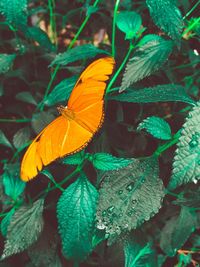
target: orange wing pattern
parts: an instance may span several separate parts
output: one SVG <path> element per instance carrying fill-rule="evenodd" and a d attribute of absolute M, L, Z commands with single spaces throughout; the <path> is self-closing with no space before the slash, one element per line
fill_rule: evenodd
<path fill-rule="evenodd" d="M 110 57 L 106 57 L 95 61 L 87 67 L 81 75 L 74 88 L 69 99 L 67 107 L 60 107 L 61 116 L 60 116 L 49 124 L 33 141 L 27 150 L 23 158 L 21 165 L 21 180 L 28 181 L 35 177 L 42 168 L 58 158 L 77 152 L 85 147 L 102 124 L 104 117 L 104 103 L 103 98 L 106 87 L 105 81 L 108 80 L 113 71 L 114 65 L 114 59 Z"/>

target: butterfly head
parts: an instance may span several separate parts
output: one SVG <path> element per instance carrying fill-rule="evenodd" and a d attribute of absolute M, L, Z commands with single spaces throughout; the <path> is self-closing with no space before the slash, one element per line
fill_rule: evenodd
<path fill-rule="evenodd" d="M 67 107 L 60 105 L 62 106 L 57 107 L 59 113 L 66 118 L 70 120 L 74 120 L 75 118 L 75 113 L 66 106 Z"/>

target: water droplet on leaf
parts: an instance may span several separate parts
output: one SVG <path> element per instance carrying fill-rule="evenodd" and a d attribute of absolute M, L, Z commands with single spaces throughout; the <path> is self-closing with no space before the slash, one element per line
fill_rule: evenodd
<path fill-rule="evenodd" d="M 107 210 L 108 213 L 110 214 L 114 211 L 115 207 L 114 206 L 110 206 Z"/>
<path fill-rule="evenodd" d="M 126 190 L 131 191 L 132 191 L 134 187 L 134 183 L 133 182 L 131 183 L 130 184 L 126 186 Z"/>

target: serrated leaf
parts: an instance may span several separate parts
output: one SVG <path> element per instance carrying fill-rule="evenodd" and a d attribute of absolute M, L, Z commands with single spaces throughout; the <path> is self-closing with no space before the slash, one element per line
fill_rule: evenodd
<path fill-rule="evenodd" d="M 120 92 L 124 91 L 127 88 L 132 84 L 150 75 L 159 69 L 165 62 L 168 58 L 172 50 L 173 45 L 172 41 L 166 41 L 162 38 L 160 37 L 158 38 L 157 38 L 153 41 L 148 42 L 142 46 L 136 51 L 134 55 L 129 61 L 126 66 L 126 70 L 125 71 L 120 89 Z"/>
<path fill-rule="evenodd" d="M 12 66 L 14 61 L 16 57 L 16 55 L 14 54 L 0 54 L 0 74 L 2 74 L 8 72 Z"/>
<path fill-rule="evenodd" d="M 122 102 L 142 103 L 161 102 L 173 101 L 184 102 L 190 104 L 194 104 L 195 102 L 194 100 L 187 95 L 185 90 L 183 86 L 171 84 L 166 84 L 164 85 L 158 85 L 154 87 L 145 88 L 141 89 L 134 90 L 133 88 L 129 88 L 124 92 L 120 94 L 112 96 L 108 96 L 109 101 L 110 100 L 116 100 Z"/>
<path fill-rule="evenodd" d="M 54 117 L 51 113 L 43 111 L 44 112 L 37 113 L 33 115 L 31 123 L 32 125 L 32 127 L 36 133 L 37 134 L 46 126 L 54 119 Z"/>
<path fill-rule="evenodd" d="M 172 189 L 176 188 L 178 186 L 191 182 L 197 183 L 200 178 L 200 152 L 199 154 L 200 148 L 200 127 L 199 129 L 200 121 L 200 102 L 197 102 L 196 106 L 189 113 L 184 124 L 181 132 L 181 136 L 178 141 L 174 159 L 173 166 L 172 176 L 169 184 L 169 188 Z"/>
<path fill-rule="evenodd" d="M 168 140 L 172 138 L 171 129 L 169 124 L 163 119 L 155 116 L 152 116 L 145 119 L 138 125 L 137 130 L 141 130 L 144 129 L 149 133 L 156 138 L 163 140 Z"/>
<path fill-rule="evenodd" d="M 159 27 L 165 32 L 173 39 L 177 41 L 180 40 L 183 27 L 183 19 L 179 9 L 177 8 L 176 3 L 174 0 L 146 0 L 146 2 L 150 12 L 150 14 L 155 24 Z"/>
<path fill-rule="evenodd" d="M 12 148 L 12 145 L 11 144 L 1 129 L 0 131 L 0 145 L 2 145 Z"/>
<path fill-rule="evenodd" d="M 64 158 L 62 161 L 63 164 L 76 165 L 77 165 L 81 164 L 84 159 L 85 155 L 84 149 L 83 151 L 81 151 L 72 155 L 70 155 Z"/>
<path fill-rule="evenodd" d="M 68 64 L 79 60 L 92 58 L 99 54 L 108 54 L 108 52 L 104 50 L 100 49 L 96 47 L 91 44 L 86 44 L 84 45 L 78 46 L 68 51 L 61 54 L 58 54 L 53 61 L 50 66 L 53 66 L 57 64 L 60 65 L 66 65 Z"/>
<path fill-rule="evenodd" d="M 131 11 L 121 11 L 121 12 L 117 14 L 116 22 L 117 26 L 120 30 L 126 34 L 125 39 L 131 40 L 132 39 L 135 37 L 141 26 L 142 22 L 141 16 L 135 12 Z"/>
<path fill-rule="evenodd" d="M 162 230 L 161 232 L 161 236 L 160 245 L 163 251 L 169 256 L 173 256 L 176 254 L 177 250 L 181 248 L 190 236 L 191 234 L 195 229 L 197 225 L 197 220 L 195 212 L 190 209 L 190 208 L 182 206 L 179 216 L 172 217 L 166 224 Z"/>
<path fill-rule="evenodd" d="M 16 95 L 16 99 L 21 100 L 21 101 L 35 105 L 37 105 L 37 103 L 30 92 L 26 91 L 22 92 L 21 92 L 17 94 Z"/>
<path fill-rule="evenodd" d="M 15 208 L 12 208 L 6 215 L 2 220 L 1 223 L 1 233 L 3 237 L 6 237 L 7 233 L 7 229 L 9 225 L 13 215 L 15 212 Z"/>
<path fill-rule="evenodd" d="M 148 220 L 157 213 L 161 206 L 161 202 L 164 196 L 164 190 L 162 180 L 159 179 L 157 161 L 153 158 L 142 160 L 141 161 L 134 159 L 132 164 L 130 164 L 126 167 L 117 171 L 105 172 L 103 176 L 103 183 L 100 190 L 100 194 L 97 212 L 97 227 L 100 229 L 105 229 L 107 233 L 114 235 L 119 234 L 124 231 L 129 231 L 136 228 L 144 222 Z"/>
<path fill-rule="evenodd" d="M 130 234 L 128 238 L 126 240 L 124 244 L 125 263 L 125 267 L 139 267 L 143 266 L 154 267 L 156 266 L 155 253 L 155 252 L 152 247 L 151 243 L 145 241 L 142 235 L 142 233 L 139 233 L 135 232 L 134 234 Z"/>
<path fill-rule="evenodd" d="M 72 90 L 74 87 L 78 77 L 77 76 L 73 76 L 73 77 L 62 80 L 59 84 L 56 85 L 52 91 L 47 97 L 45 101 L 45 105 L 50 106 L 52 106 L 60 102 L 67 101 L 70 95 Z"/>
<path fill-rule="evenodd" d="M 27 23 L 27 0 L 11 0 L 13 1 L 7 0 L 1 0 L 0 3 L 0 12 L 6 19 L 6 21 L 10 23 L 16 27 L 20 27 L 22 25 L 26 25 Z"/>
<path fill-rule="evenodd" d="M 119 158 L 115 157 L 110 154 L 106 153 L 97 153 L 93 155 L 90 155 L 88 158 L 93 164 L 95 168 L 101 170 L 105 171 L 114 170 L 122 168 L 126 166 L 132 162 L 134 161 L 131 159 Z"/>
<path fill-rule="evenodd" d="M 16 148 L 18 149 L 22 147 L 30 141 L 30 129 L 28 127 L 24 127 L 24 128 L 19 129 L 15 134 L 13 138 L 13 143 L 15 147 Z"/>
<path fill-rule="evenodd" d="M 1 258 L 2 259 L 4 259 L 12 255 L 23 251 L 26 249 L 35 242 L 38 238 L 43 228 L 43 218 L 42 216 L 44 200 L 40 199 L 35 202 L 34 202 L 32 206 L 21 206 L 15 213 L 12 218 L 12 220 L 9 226 L 8 227 L 7 237 L 5 243 L 3 254 Z"/>
<path fill-rule="evenodd" d="M 94 223 L 96 208 L 96 204 L 98 193 L 95 187 L 89 182 L 83 173 L 78 180 L 77 180 L 68 187 L 61 196 L 58 202 L 57 207 L 57 213 L 59 229 L 59 232 L 61 236 L 62 242 L 63 253 L 65 257 L 73 259 L 77 261 L 82 261 L 92 249 L 92 240 Z"/>

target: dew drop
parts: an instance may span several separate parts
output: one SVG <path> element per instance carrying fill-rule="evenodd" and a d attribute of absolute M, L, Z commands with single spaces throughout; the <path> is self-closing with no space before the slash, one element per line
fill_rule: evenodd
<path fill-rule="evenodd" d="M 105 217 L 107 213 L 105 210 L 102 212 L 102 216 Z"/>
<path fill-rule="evenodd" d="M 119 195 L 121 195 L 123 192 L 123 190 L 120 190 L 116 193 Z"/>
<path fill-rule="evenodd" d="M 193 180 L 194 184 L 197 184 L 198 180 L 194 178 Z"/>
<path fill-rule="evenodd" d="M 197 146 L 198 146 L 198 141 L 194 139 L 190 141 L 189 144 L 190 147 L 193 148 Z"/>
<path fill-rule="evenodd" d="M 108 213 L 110 214 L 114 211 L 115 207 L 114 206 L 110 206 L 107 210 Z"/>
<path fill-rule="evenodd" d="M 134 187 L 134 183 L 133 182 L 131 183 L 130 184 L 126 186 L 126 190 L 131 191 L 132 191 Z"/>
<path fill-rule="evenodd" d="M 136 198 L 135 200 L 134 198 L 132 201 L 132 204 L 136 204 L 137 202 Z"/>

